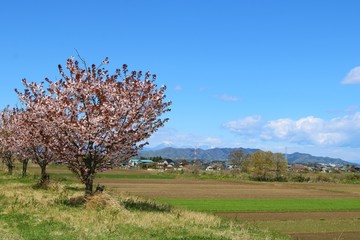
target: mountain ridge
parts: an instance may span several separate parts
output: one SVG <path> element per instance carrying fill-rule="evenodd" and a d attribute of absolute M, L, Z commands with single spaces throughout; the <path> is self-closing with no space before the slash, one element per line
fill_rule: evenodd
<path fill-rule="evenodd" d="M 242 150 L 245 154 L 249 153 L 253 153 L 257 151 L 261 151 L 261 149 L 243 148 L 215 148 L 205 149 L 197 148 L 195 152 L 195 148 L 189 148 L 165 147 L 158 149 L 148 149 L 140 151 L 138 154 L 139 157 L 153 157 L 162 156 L 160 157 L 176 160 L 184 159 L 185 160 L 194 160 L 194 159 L 207 161 L 210 160 L 219 160 L 224 161 L 228 160 L 228 155 L 233 151 L 238 150 Z M 355 163 L 346 161 L 339 158 L 324 157 L 318 156 L 314 156 L 310 154 L 304 153 L 295 152 L 290 154 L 285 154 L 289 164 L 294 164 L 321 163 L 326 164 L 347 165 L 358 165 Z"/>

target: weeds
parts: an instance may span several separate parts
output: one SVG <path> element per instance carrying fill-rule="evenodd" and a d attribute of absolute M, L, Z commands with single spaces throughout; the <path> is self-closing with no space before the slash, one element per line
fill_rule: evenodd
<path fill-rule="evenodd" d="M 126 209 L 131 210 L 147 211 L 152 212 L 169 212 L 171 211 L 171 207 L 167 204 L 157 203 L 156 202 L 137 197 L 133 196 L 125 196 L 123 195 L 120 200 L 120 202 Z"/>

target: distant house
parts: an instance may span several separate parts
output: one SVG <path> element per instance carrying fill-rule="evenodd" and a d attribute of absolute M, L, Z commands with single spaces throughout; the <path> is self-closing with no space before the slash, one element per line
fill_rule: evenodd
<path fill-rule="evenodd" d="M 215 163 L 217 164 L 214 164 L 207 166 L 205 170 L 208 171 L 220 171 L 224 169 L 224 166 L 221 164 Z"/>
<path fill-rule="evenodd" d="M 139 160 L 137 159 L 130 159 L 129 161 L 129 165 L 133 167 L 138 166 L 140 164 L 152 164 L 153 162 L 152 160 L 144 159 Z"/>
<path fill-rule="evenodd" d="M 171 165 L 175 165 L 175 162 L 173 160 L 169 159 L 165 159 L 163 162 L 164 164 Z"/>
<path fill-rule="evenodd" d="M 159 162 L 158 163 L 158 167 L 161 169 L 165 169 L 163 170 L 169 169 L 173 169 L 175 165 L 175 162 L 173 160 L 169 159 L 164 159 L 166 160 L 163 160 Z"/>
<path fill-rule="evenodd" d="M 214 167 L 212 166 L 207 166 L 205 170 L 208 171 L 214 171 Z"/>

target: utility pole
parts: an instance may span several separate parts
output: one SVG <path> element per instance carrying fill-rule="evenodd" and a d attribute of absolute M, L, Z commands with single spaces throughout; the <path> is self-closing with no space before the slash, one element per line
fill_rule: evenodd
<path fill-rule="evenodd" d="M 197 147 L 195 144 L 194 149 L 194 163 L 197 159 Z"/>

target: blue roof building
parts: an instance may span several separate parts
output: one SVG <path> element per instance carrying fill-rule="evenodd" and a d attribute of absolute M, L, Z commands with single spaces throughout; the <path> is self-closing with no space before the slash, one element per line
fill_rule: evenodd
<path fill-rule="evenodd" d="M 130 159 L 129 164 L 131 166 L 136 166 L 140 164 L 149 164 L 154 162 L 152 160 L 142 159 L 141 160 L 135 159 Z"/>

